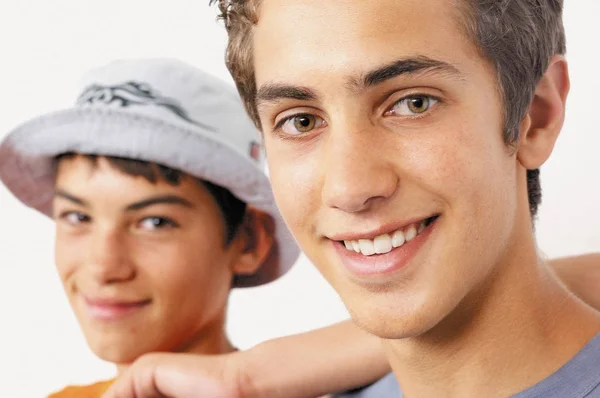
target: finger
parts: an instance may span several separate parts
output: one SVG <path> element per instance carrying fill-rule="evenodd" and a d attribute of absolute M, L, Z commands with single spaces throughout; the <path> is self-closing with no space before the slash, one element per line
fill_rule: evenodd
<path fill-rule="evenodd" d="M 102 398 L 168 398 L 159 391 L 154 382 L 154 365 L 145 363 L 142 367 L 135 365 L 119 377 Z"/>
<path fill-rule="evenodd" d="M 217 379 L 186 364 L 162 364 L 157 367 L 154 375 L 154 379 L 156 390 L 168 397 L 187 398 L 204 398 L 208 397 L 221 398 L 237 398 L 236 392 L 226 386 L 222 380 Z"/>

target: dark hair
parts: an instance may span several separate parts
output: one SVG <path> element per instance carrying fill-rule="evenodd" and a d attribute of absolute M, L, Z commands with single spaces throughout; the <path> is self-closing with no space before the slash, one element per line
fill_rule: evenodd
<path fill-rule="evenodd" d="M 156 163 L 139 160 L 109 156 L 87 155 L 81 155 L 95 162 L 100 157 L 106 159 L 112 167 L 128 175 L 138 177 L 142 177 L 153 184 L 161 180 L 173 186 L 179 185 L 183 176 L 186 175 L 184 172 Z M 192 177 L 212 194 L 219 208 L 226 227 L 225 244 L 231 243 L 243 221 L 246 211 L 246 203 L 242 201 L 235 196 L 228 190 L 220 186 L 207 181 Z M 74 153 L 67 153 L 55 157 L 56 164 L 63 159 L 76 157 L 78 155 Z"/>
<path fill-rule="evenodd" d="M 466 32 L 472 38 L 482 54 L 494 67 L 498 76 L 498 83 L 504 103 L 504 140 L 507 145 L 514 146 L 519 136 L 519 125 L 531 102 L 536 85 L 545 72 L 553 55 L 564 54 L 566 50 L 565 37 L 562 19 L 563 0 L 456 0 Z M 209 4 L 217 3 L 220 10 L 220 18 L 224 20 L 229 39 L 226 55 L 226 64 L 235 82 L 246 109 L 256 126 L 260 129 L 260 122 L 255 102 L 256 90 L 252 49 L 252 28 L 258 21 L 258 10 L 261 0 L 210 0 Z M 527 170 L 527 184 L 531 216 L 535 217 L 538 207 L 541 202 L 541 188 L 538 170 Z"/>

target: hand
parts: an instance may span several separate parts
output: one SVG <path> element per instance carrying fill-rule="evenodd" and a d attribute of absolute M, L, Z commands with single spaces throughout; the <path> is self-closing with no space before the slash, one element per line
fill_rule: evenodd
<path fill-rule="evenodd" d="M 242 362 L 243 357 L 236 353 L 212 356 L 204 356 L 189 354 L 180 354 L 163 353 L 143 355 L 124 372 L 103 396 L 103 398 L 237 398 L 247 398 L 253 396 L 251 380 L 244 371 L 245 367 Z"/>

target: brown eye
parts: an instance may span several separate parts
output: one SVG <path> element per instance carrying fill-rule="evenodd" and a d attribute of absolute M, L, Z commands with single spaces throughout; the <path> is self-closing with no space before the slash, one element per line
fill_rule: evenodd
<path fill-rule="evenodd" d="M 300 132 L 306 132 L 311 131 L 314 127 L 316 123 L 315 121 L 315 117 L 311 115 L 302 115 L 300 116 L 294 117 L 293 121 L 294 123 L 294 127 Z"/>
<path fill-rule="evenodd" d="M 284 133 L 288 135 L 298 135 L 308 133 L 315 129 L 320 127 L 324 124 L 324 120 L 317 116 L 309 114 L 297 114 L 299 115 L 292 116 L 281 123 L 281 128 Z"/>
<path fill-rule="evenodd" d="M 407 116 L 412 116 L 422 114 L 428 111 L 432 106 L 438 102 L 438 100 L 432 97 L 424 95 L 416 95 L 414 96 L 406 97 L 398 101 L 394 105 L 390 110 L 386 112 L 386 115 Z"/>
<path fill-rule="evenodd" d="M 59 219 L 63 220 L 67 223 L 74 226 L 76 225 L 80 225 L 84 223 L 87 223 L 91 221 L 91 218 L 87 215 L 83 213 L 79 212 L 71 211 L 72 212 L 68 212 L 62 213 L 59 217 Z"/>
<path fill-rule="evenodd" d="M 430 105 L 430 102 L 428 97 L 413 97 L 407 99 L 407 104 L 410 111 L 414 113 L 422 113 L 428 110 Z"/>
<path fill-rule="evenodd" d="M 147 217 L 140 222 L 140 227 L 145 230 L 154 230 L 177 227 L 177 224 L 169 218 L 161 217 Z"/>

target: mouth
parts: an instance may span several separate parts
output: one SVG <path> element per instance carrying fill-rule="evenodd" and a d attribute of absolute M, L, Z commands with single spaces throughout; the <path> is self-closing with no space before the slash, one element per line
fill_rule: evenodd
<path fill-rule="evenodd" d="M 352 274 L 359 276 L 367 276 L 392 272 L 406 266 L 426 241 L 437 223 L 440 215 L 438 214 L 403 226 L 397 229 L 378 234 L 374 236 L 352 236 L 353 239 L 333 240 L 334 246 L 343 263 Z"/>
<path fill-rule="evenodd" d="M 344 240 L 340 242 L 344 245 L 347 250 L 359 253 L 365 256 L 370 256 L 388 253 L 397 248 L 401 247 L 414 239 L 421 234 L 431 225 L 436 221 L 439 215 L 436 215 L 423 220 L 417 223 L 412 223 L 399 229 L 386 233 L 378 235 L 373 239 L 365 238 L 354 240 Z"/>
<path fill-rule="evenodd" d="M 83 298 L 88 314 L 92 319 L 104 321 L 117 320 L 125 318 L 134 314 L 151 304 L 152 300 L 151 299 L 136 301 L 126 301 L 104 300 Z"/>

